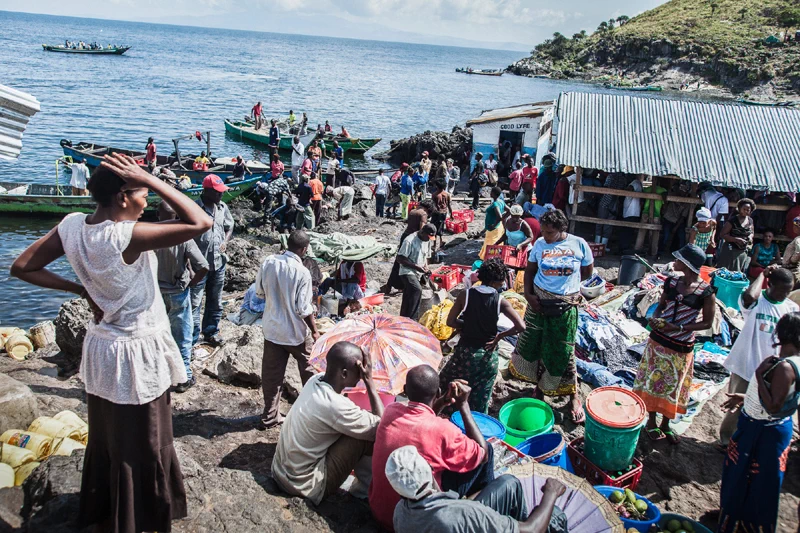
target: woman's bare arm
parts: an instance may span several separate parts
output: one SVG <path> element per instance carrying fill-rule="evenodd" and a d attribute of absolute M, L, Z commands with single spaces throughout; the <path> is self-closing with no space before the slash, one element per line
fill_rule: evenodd
<path fill-rule="evenodd" d="M 63 291 L 81 295 L 84 289 L 80 284 L 66 279 L 45 268 L 50 264 L 65 254 L 58 232 L 58 228 L 56 227 L 29 246 L 13 263 L 10 270 L 11 275 L 31 284 L 45 288 Z"/>

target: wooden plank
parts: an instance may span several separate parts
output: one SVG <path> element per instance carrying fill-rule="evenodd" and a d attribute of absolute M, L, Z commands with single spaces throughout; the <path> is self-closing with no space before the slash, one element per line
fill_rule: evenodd
<path fill-rule="evenodd" d="M 576 222 L 583 222 L 592 223 L 622 227 L 630 227 L 633 223 L 621 220 L 610 220 L 593 217 L 583 216 L 575 216 L 571 218 Z M 655 231 L 661 231 L 662 227 L 661 225 L 654 224 L 634 223 L 637 228 Z"/>
<path fill-rule="evenodd" d="M 663 195 L 651 193 L 639 193 L 626 190 L 612 189 L 608 189 L 604 187 L 599 187 L 580 185 L 576 185 L 576 190 L 580 190 L 586 193 L 609 194 L 615 196 L 631 197 L 636 198 L 649 199 L 661 201 L 701 205 L 703 202 L 698 198 L 668 195 L 665 200 Z"/>

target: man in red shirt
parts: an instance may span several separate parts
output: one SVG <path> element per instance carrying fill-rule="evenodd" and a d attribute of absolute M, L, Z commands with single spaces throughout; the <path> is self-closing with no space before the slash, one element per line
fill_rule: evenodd
<path fill-rule="evenodd" d="M 263 123 L 263 119 L 264 117 L 262 105 L 260 101 L 255 104 L 251 110 L 251 116 L 253 117 L 255 124 L 255 129 L 258 130 L 260 129 Z"/>
<path fill-rule="evenodd" d="M 538 169 L 534 165 L 534 160 L 529 154 L 525 154 L 522 158 L 525 164 L 525 165 L 522 169 L 523 176 L 522 183 L 531 183 L 535 190 L 538 176 Z"/>
<path fill-rule="evenodd" d="M 395 507 L 401 498 L 392 487 L 385 474 L 386 465 L 389 455 L 398 448 L 409 445 L 414 446 L 431 467 L 436 482 L 443 491 L 454 490 L 462 497 L 475 493 L 493 480 L 493 450 L 485 441 L 472 416 L 468 403 L 470 388 L 461 380 L 452 382 L 444 394 L 440 393 L 437 372 L 427 364 L 412 368 L 407 375 L 404 394 L 409 400 L 408 404 L 393 403 L 386 408 L 377 431 L 373 450 L 372 463 L 373 476 L 369 492 L 370 507 L 375 518 L 383 527 L 393 531 L 393 519 Z M 437 416 L 438 412 L 450 405 L 458 409 L 464 422 L 466 434 L 448 420 Z"/>
<path fill-rule="evenodd" d="M 147 166 L 149 171 L 152 173 L 155 168 L 157 159 L 157 148 L 152 137 L 149 137 L 146 145 L 146 149 L 145 162 Z"/>

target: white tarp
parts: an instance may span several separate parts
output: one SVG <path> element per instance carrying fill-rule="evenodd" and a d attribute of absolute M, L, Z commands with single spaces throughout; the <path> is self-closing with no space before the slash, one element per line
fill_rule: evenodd
<path fill-rule="evenodd" d="M 40 104 L 36 98 L 28 94 L 0 84 L 0 159 L 11 160 L 18 158 L 22 147 L 22 140 L 23 134 L 31 117 L 40 110 Z"/>

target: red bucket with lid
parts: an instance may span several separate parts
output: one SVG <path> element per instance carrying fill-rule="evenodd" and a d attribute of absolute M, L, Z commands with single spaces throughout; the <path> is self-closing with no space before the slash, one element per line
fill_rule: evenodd
<path fill-rule="evenodd" d="M 586 415 L 585 434 L 585 456 L 594 464 L 606 471 L 622 471 L 630 465 L 634 455 L 641 427 L 645 424 L 647 416 L 646 406 L 641 398 L 631 391 L 618 387 L 603 387 L 595 390 L 587 396 L 584 405 Z"/>

